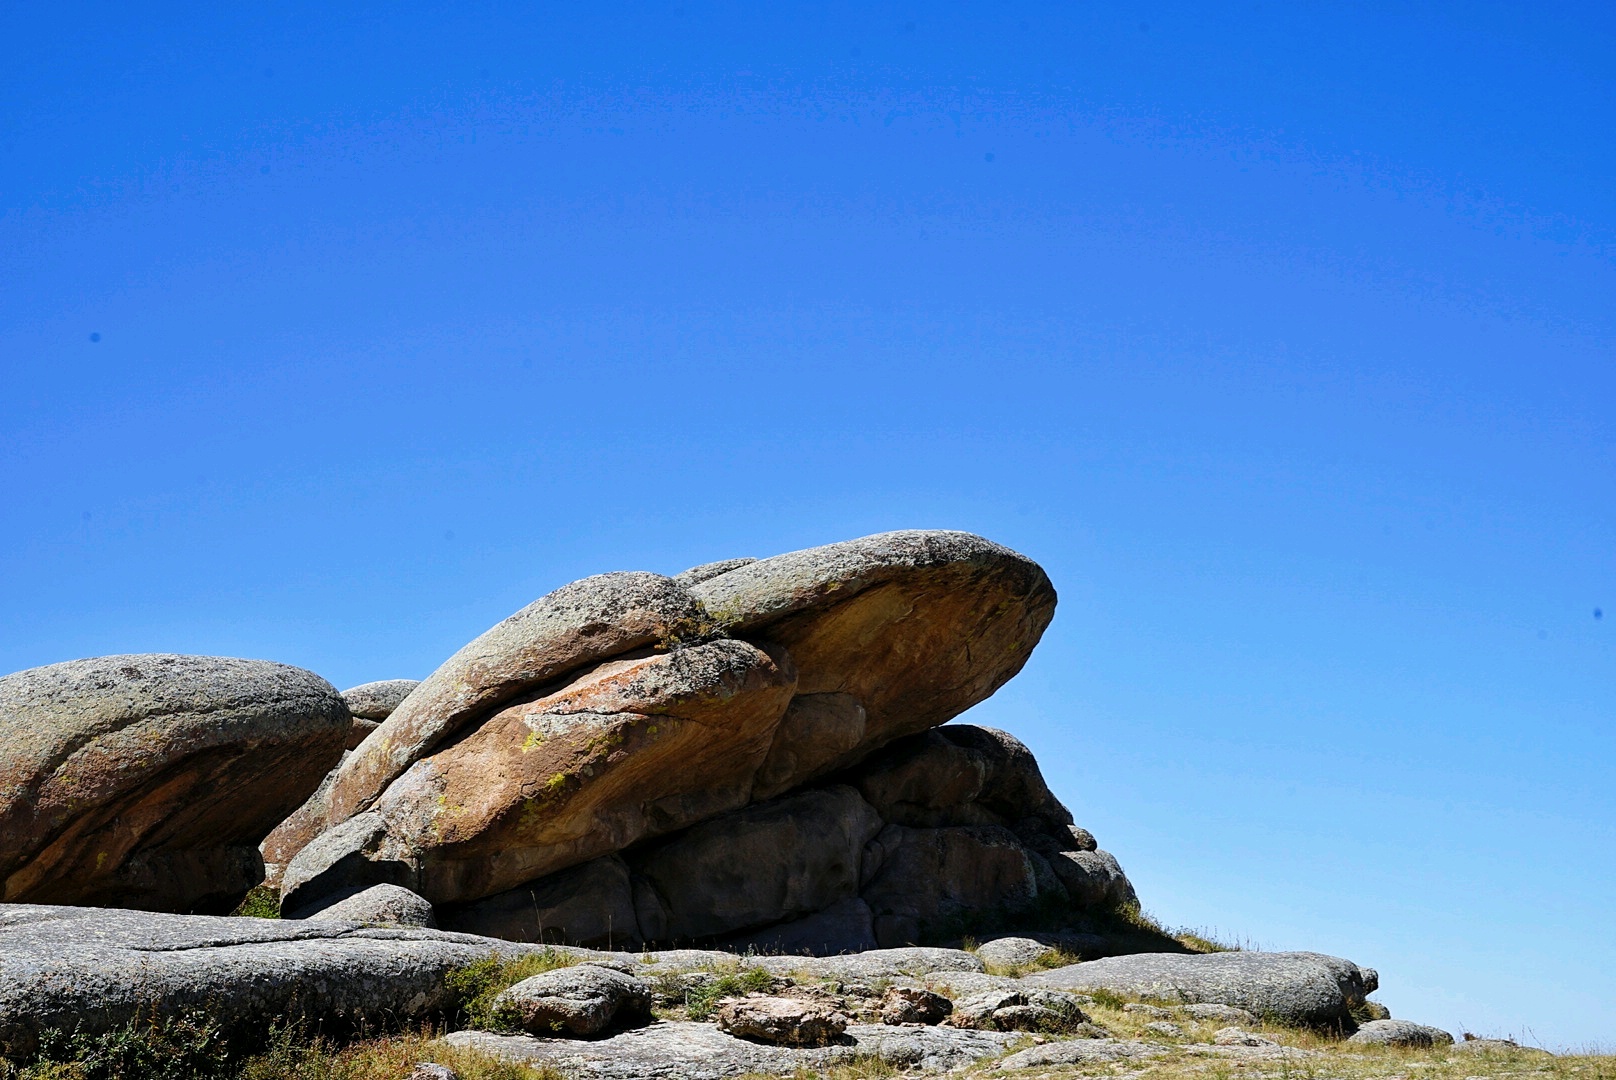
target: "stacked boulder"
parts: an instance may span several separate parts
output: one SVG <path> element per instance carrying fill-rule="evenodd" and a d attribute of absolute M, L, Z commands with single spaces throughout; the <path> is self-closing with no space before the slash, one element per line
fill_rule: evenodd
<path fill-rule="evenodd" d="M 641 572 L 603 574 L 558 588 L 476 638 L 420 683 L 397 679 L 338 692 L 314 674 L 266 662 L 179 656 L 113 657 L 55 665 L 0 679 L 0 875 L 4 900 L 203 912 L 227 910 L 260 879 L 279 891 L 283 913 L 305 918 L 381 886 L 417 893 L 440 926 L 517 940 L 619 945 L 677 942 L 820 953 L 915 943 L 984 914 L 1106 909 L 1133 899 L 1121 870 L 1048 790 L 1028 749 L 1002 731 L 945 723 L 993 693 L 1023 666 L 1053 615 L 1056 595 L 1045 573 L 1027 557 L 968 533 L 911 530 L 765 558 L 710 563 L 671 577 Z"/>
<path fill-rule="evenodd" d="M 1022 555 L 967 533 L 903 531 L 760 560 L 712 563 L 669 578 L 643 572 L 600 575 L 558 589 L 481 635 L 415 688 L 338 767 L 321 793 L 265 841 L 264 853 L 286 911 L 300 915 L 379 883 L 406 887 L 432 902 L 444 927 L 516 939 L 616 945 L 695 941 L 795 951 L 842 951 L 913 942 L 969 912 L 1027 910 L 1041 902 L 1104 908 L 1133 898 L 1125 877 L 1048 791 L 1028 750 L 1008 735 L 975 727 L 936 728 L 992 693 L 1023 666 L 1053 614 L 1055 593 L 1042 569 Z"/>

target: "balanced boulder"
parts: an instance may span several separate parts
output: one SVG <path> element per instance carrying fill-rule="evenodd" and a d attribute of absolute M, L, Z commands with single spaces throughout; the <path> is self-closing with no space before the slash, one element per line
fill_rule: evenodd
<path fill-rule="evenodd" d="M 339 768 L 326 789 L 265 841 L 265 860 L 288 905 L 381 882 L 404 885 L 440 905 L 470 905 L 511 890 L 528 890 L 541 879 L 827 777 L 892 741 L 933 727 L 988 696 L 1022 667 L 1053 612 L 1055 592 L 1035 562 L 964 532 L 887 533 L 768 559 L 707 564 L 673 578 L 644 573 L 606 574 L 558 589 L 480 636 L 415 688 Z M 774 922 L 804 913 L 787 904 L 770 913 Z"/>
<path fill-rule="evenodd" d="M 7 902 L 85 904 L 173 911 L 229 911 L 263 875 L 257 844 L 269 830 L 309 796 L 341 755 L 350 724 L 349 711 L 334 687 L 308 671 L 268 661 L 148 653 L 77 660 L 0 677 L 0 898 Z"/>
<path fill-rule="evenodd" d="M 387 718 L 420 683 L 416 680 L 404 679 L 393 679 L 366 683 L 343 691 L 342 696 L 354 719 L 346 749 L 352 750 Z"/>

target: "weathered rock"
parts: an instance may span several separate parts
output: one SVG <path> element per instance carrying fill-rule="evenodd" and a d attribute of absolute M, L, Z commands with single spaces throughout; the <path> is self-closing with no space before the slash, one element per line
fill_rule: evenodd
<path fill-rule="evenodd" d="M 1442 1029 L 1405 1020 L 1383 1019 L 1362 1024 L 1346 1041 L 1355 1044 L 1427 1048 L 1437 1045 L 1449 1045 L 1455 1042 L 1451 1034 Z"/>
<path fill-rule="evenodd" d="M 783 1046 L 814 1047 L 828 1045 L 845 1032 L 849 1018 L 826 1005 L 800 997 L 788 997 L 755 994 L 740 998 L 726 999 L 718 1003 L 715 1022 L 720 1030 L 737 1037 Z"/>
<path fill-rule="evenodd" d="M 1474 1054 L 1494 1055 L 1554 1056 L 1552 1052 L 1540 1048 L 1523 1046 L 1513 1039 L 1479 1037 L 1466 1033 L 1464 1039 L 1456 1044 L 1455 1049 Z"/>
<path fill-rule="evenodd" d="M 1093 908 L 1110 908 L 1136 901 L 1136 894 L 1117 861 L 1110 853 L 1098 850 L 1081 850 L 1056 853 L 1049 857 L 1050 864 L 1071 900 L 1078 905 Z"/>
<path fill-rule="evenodd" d="M 919 828 L 955 825 L 995 825 L 1038 832 L 1054 843 L 1053 851 L 1075 847 L 1071 814 L 1051 793 L 1031 752 L 1018 740 L 1003 731 L 966 724 L 950 725 L 895 741 L 852 770 L 853 782 L 889 823 Z"/>
<path fill-rule="evenodd" d="M 1105 958 L 1029 975 L 1023 980 L 1026 984 L 1081 991 L 1103 989 L 1161 1000 L 1231 1005 L 1243 1008 L 1258 1016 L 1287 1022 L 1340 1028 L 1351 1024 L 1350 1011 L 1362 1002 L 1366 991 L 1360 969 L 1349 961 L 1313 953 L 1224 952 L 1200 955 L 1142 954 Z"/>
<path fill-rule="evenodd" d="M 927 1072 L 953 1070 L 1000 1053 L 1018 1036 L 1006 1033 L 969 1031 L 942 1027 L 893 1027 L 881 1025 L 849 1025 L 839 1043 L 819 1048 L 796 1048 L 756 1043 L 730 1036 L 711 1024 L 688 1022 L 658 1022 L 591 1042 L 469 1031 L 454 1032 L 443 1039 L 448 1045 L 473 1049 L 513 1062 L 553 1066 L 566 1075 L 602 1080 L 715 1080 L 747 1074 L 791 1075 L 801 1070 L 821 1070 L 862 1060 L 877 1060 L 896 1067 Z"/>
<path fill-rule="evenodd" d="M 1067 1032 L 1089 1021 L 1075 995 L 1039 988 L 1022 988 L 1008 991 L 993 990 L 971 995 L 955 1002 L 949 1022 L 954 1026 L 981 1030 Z"/>
<path fill-rule="evenodd" d="M 1168 1038 L 1178 1039 L 1184 1037 L 1184 1030 L 1177 1024 L 1170 1021 L 1158 1020 L 1146 1024 L 1145 1029 L 1153 1034 Z"/>
<path fill-rule="evenodd" d="M 445 909 L 440 916 L 445 929 L 521 941 L 546 941 L 576 945 L 634 948 L 644 940 L 639 932 L 629 869 L 620 857 L 613 855 L 599 858 L 475 902 Z"/>
<path fill-rule="evenodd" d="M 262 876 L 258 841 L 310 794 L 340 756 L 349 723 L 348 711 L 333 686 L 308 671 L 266 661 L 151 654 L 112 656 L 53 665 L 0 677 L 0 896 L 6 902 L 97 904 L 164 910 L 230 910 Z"/>
<path fill-rule="evenodd" d="M 1162 1020 L 1168 1019 L 1175 1014 L 1172 1010 L 1159 1006 L 1146 1003 L 1127 1003 L 1122 1006 L 1122 1012 L 1129 1014 L 1140 1015 Z"/>
<path fill-rule="evenodd" d="M 985 971 L 982 962 L 972 954 L 961 950 L 921 947 L 906 947 L 874 950 L 854 955 L 817 957 L 789 956 L 767 956 L 750 958 L 749 963 L 775 974 L 858 983 L 956 972 L 979 973 Z"/>
<path fill-rule="evenodd" d="M 1010 968 L 1027 967 L 1055 951 L 1054 947 L 1030 938 L 1020 937 L 1001 937 L 984 942 L 976 948 L 976 953 L 986 964 Z"/>
<path fill-rule="evenodd" d="M 551 1035 L 565 1032 L 575 1036 L 594 1036 L 615 1023 L 649 1018 L 653 989 L 647 981 L 605 966 L 582 964 L 541 973 L 517 983 L 495 997 L 494 1009 L 511 1014 L 520 1027 L 531 1034 Z"/>
<path fill-rule="evenodd" d="M 440 904 L 472 901 L 744 805 L 774 727 L 792 695 L 792 674 L 764 652 L 741 641 L 723 640 L 646 657 L 602 663 L 558 690 L 509 705 L 443 750 L 418 760 L 369 810 L 328 831 L 293 857 L 282 879 L 283 902 L 392 878 Z M 333 815 L 343 778 L 340 773 L 331 794 Z M 372 741 L 425 691 L 422 687 Z"/>
<path fill-rule="evenodd" d="M 388 925 L 435 928 L 436 924 L 432 905 L 419 895 L 398 886 L 384 884 L 374 886 L 313 912 L 295 914 L 290 917 L 319 920 L 354 922 L 370 925 Z"/>
<path fill-rule="evenodd" d="M 1237 1027 L 1230 1026 L 1218 1030 L 1213 1036 L 1213 1044 L 1220 1046 L 1274 1047 L 1280 1044 Z"/>
<path fill-rule="evenodd" d="M 672 580 L 682 586 L 689 587 L 735 569 L 759 561 L 755 558 L 743 557 L 712 562 L 692 567 L 673 576 Z"/>
<path fill-rule="evenodd" d="M 1138 1041 L 1098 1038 L 1052 1042 L 1034 1046 L 1007 1056 L 998 1063 L 1000 1069 L 1016 1069 L 1060 1065 L 1078 1065 L 1119 1061 L 1162 1056 L 1169 1052 L 1167 1047 Z"/>
<path fill-rule="evenodd" d="M 1257 1023 L 1257 1017 L 1247 1010 L 1233 1006 L 1214 1003 L 1198 1003 L 1178 1007 L 1178 1011 L 1198 1021 L 1221 1021 L 1228 1025 L 1251 1025 Z"/>
<path fill-rule="evenodd" d="M 918 941 L 927 928 L 947 916 L 965 910 L 1020 910 L 1031 906 L 1038 894 L 1037 877 L 1028 853 L 1010 831 L 993 825 L 922 829 L 887 826 L 872 840 L 865 853 L 864 874 L 867 882 L 860 893 L 875 914 L 876 939 L 885 947 Z"/>
<path fill-rule="evenodd" d="M 821 774 L 863 745 L 867 729 L 867 715 L 858 698 L 846 693 L 799 694 L 794 698 L 776 729 L 769 753 L 757 774 L 754 792 L 756 799 L 769 798 L 792 787 L 804 778 Z"/>
<path fill-rule="evenodd" d="M 863 740 L 833 760 L 808 765 L 794 777 L 777 781 L 777 791 L 854 762 L 890 740 L 939 725 L 991 694 L 1021 668 L 1052 616 L 1056 594 L 1042 570 L 1024 556 L 970 534 L 935 530 L 888 533 L 786 554 L 745 565 L 690 586 L 711 617 L 730 633 L 751 638 L 756 634 L 787 648 L 799 667 L 799 694 L 850 694 L 865 710 Z"/>
<path fill-rule="evenodd" d="M 415 763 L 463 729 L 477 723 L 514 698 L 598 662 L 662 642 L 673 642 L 698 632 L 704 620 L 699 606 L 687 591 L 667 577 L 627 571 L 586 578 L 555 590 L 483 633 L 439 667 L 389 715 L 378 735 L 345 764 L 333 787 L 326 821 L 317 823 L 321 828 L 341 822 L 374 804 L 388 785 Z M 313 836 L 281 838 L 294 852 Z"/>
<path fill-rule="evenodd" d="M 818 912 L 857 894 L 864 847 L 883 826 L 873 809 L 849 786 L 833 786 L 746 807 L 696 826 L 633 857 L 633 868 L 652 884 L 660 911 L 651 916 L 658 925 L 641 927 L 652 939 L 696 939 L 713 937 Z M 642 923 L 650 922 L 643 904 L 640 913 Z"/>
<path fill-rule="evenodd" d="M 890 1025 L 913 1024 L 939 1024 L 953 1012 L 953 1003 L 943 995 L 917 987 L 895 986 L 888 989 L 881 1002 L 880 1011 L 882 1022 Z"/>
<path fill-rule="evenodd" d="M 354 718 L 380 722 L 390 716 L 412 691 L 421 684 L 419 680 L 403 679 L 393 679 L 370 682 L 342 691 L 341 695 Z"/>
<path fill-rule="evenodd" d="M 460 1080 L 459 1075 L 452 1069 L 442 1064 L 430 1062 L 422 1062 L 416 1064 L 406 1078 L 406 1080 Z"/>
<path fill-rule="evenodd" d="M 50 1028 L 97 1033 L 117 1028 L 150 1011 L 169 1013 L 182 1008 L 204 1009 L 227 1032 L 262 1032 L 266 1017 L 306 1018 L 315 1029 L 331 1031 L 346 1025 L 398 1023 L 427 1018 L 455 1004 L 445 978 L 452 971 L 492 955 L 517 956 L 539 947 L 416 928 L 365 928 L 352 923 L 193 916 L 90 908 L 0 905 L 0 1054 L 27 1054 L 41 1031 Z"/>
<path fill-rule="evenodd" d="M 800 919 L 725 939 L 721 943 L 726 950 L 743 953 L 782 954 L 824 956 L 861 952 L 878 948 L 873 929 L 873 914 L 865 902 L 856 897 L 833 903 L 821 911 Z"/>

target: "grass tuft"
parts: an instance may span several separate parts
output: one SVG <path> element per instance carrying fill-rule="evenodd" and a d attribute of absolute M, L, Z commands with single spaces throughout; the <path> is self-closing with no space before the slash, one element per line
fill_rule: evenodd
<path fill-rule="evenodd" d="M 263 883 L 250 889 L 235 910 L 230 914 L 239 917 L 249 917 L 267 919 L 277 919 L 281 918 L 279 896 L 275 890 Z"/>

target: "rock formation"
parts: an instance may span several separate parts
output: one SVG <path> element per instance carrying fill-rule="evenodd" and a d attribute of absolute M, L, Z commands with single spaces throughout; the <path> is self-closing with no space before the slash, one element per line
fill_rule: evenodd
<path fill-rule="evenodd" d="M 1053 613 L 1055 592 L 1036 563 L 989 541 L 960 532 L 889 533 L 765 559 L 710 564 L 671 578 L 642 573 L 602 575 L 565 586 L 489 630 L 428 677 L 340 765 L 327 788 L 268 838 L 263 852 L 288 910 L 304 910 L 380 882 L 409 887 L 445 911 L 446 924 L 534 939 L 542 932 L 570 941 L 712 940 L 776 926 L 790 938 L 794 919 L 839 919 L 831 946 L 917 940 L 922 928 L 970 908 L 1027 907 L 1041 894 L 1070 899 L 1069 878 L 1094 907 L 1127 898 L 1126 882 L 1102 857 L 1085 859 L 1069 813 L 1050 796 L 1024 746 L 978 728 L 907 744 L 992 693 L 1023 665 Z M 894 745 L 899 756 L 865 772 L 865 760 Z M 943 891 L 917 904 L 912 892 L 934 881 Z"/>
<path fill-rule="evenodd" d="M 257 844 L 272 826 L 305 799 L 340 756 L 350 725 L 349 711 L 334 687 L 308 671 L 264 661 L 157 654 L 100 657 L 37 668 L 0 677 L 0 898 L 7 902 L 91 904 L 173 911 L 229 911 L 263 875 Z"/>

